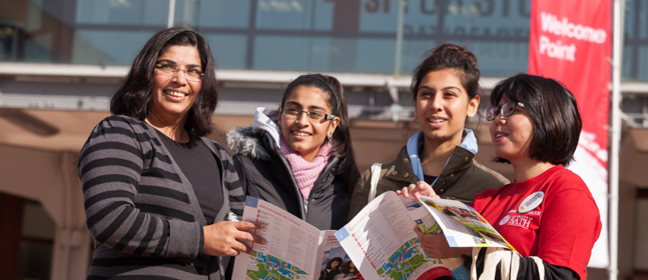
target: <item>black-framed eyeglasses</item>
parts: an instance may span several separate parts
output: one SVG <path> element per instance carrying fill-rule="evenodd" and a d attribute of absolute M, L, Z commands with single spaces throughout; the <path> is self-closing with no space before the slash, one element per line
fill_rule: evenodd
<path fill-rule="evenodd" d="M 520 102 L 508 102 L 500 106 L 494 106 L 488 109 L 487 112 L 487 119 L 488 121 L 492 121 L 496 118 L 499 113 L 503 116 L 501 117 L 506 117 L 511 115 L 516 111 L 516 107 L 519 106 L 524 108 L 524 104 Z"/>
<path fill-rule="evenodd" d="M 308 117 L 312 120 L 319 121 L 330 120 L 336 117 L 334 116 L 336 115 L 327 114 L 323 112 L 319 111 L 311 111 L 301 110 L 296 108 L 290 107 L 285 107 L 283 108 L 282 109 L 282 114 L 288 117 L 298 119 L 296 118 L 300 118 L 302 113 L 306 113 Z"/>
<path fill-rule="evenodd" d="M 190 81 L 199 81 L 201 80 L 203 75 L 204 75 L 201 71 L 197 69 L 193 69 L 189 68 L 189 69 L 179 67 L 168 64 L 156 64 L 154 68 L 158 69 L 160 74 L 168 76 L 172 76 L 174 75 L 179 71 L 183 71 L 185 75 L 185 78 Z"/>

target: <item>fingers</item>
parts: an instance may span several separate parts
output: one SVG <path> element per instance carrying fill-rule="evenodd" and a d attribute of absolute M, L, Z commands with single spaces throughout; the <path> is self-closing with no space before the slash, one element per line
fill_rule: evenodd
<path fill-rule="evenodd" d="M 245 244 L 245 242 L 254 242 L 260 244 L 265 244 L 266 240 L 255 234 L 247 231 L 255 229 L 264 229 L 266 225 L 256 222 L 233 222 L 225 221 L 203 227 L 204 237 L 204 246 L 203 251 L 208 254 L 219 256 L 235 256 L 242 252 L 251 253 L 252 249 Z"/>
<path fill-rule="evenodd" d="M 250 230 L 265 229 L 266 226 L 264 224 L 257 222 L 253 222 L 244 221 L 240 222 L 235 222 L 234 227 L 237 231 L 233 236 L 236 240 L 252 242 L 260 244 L 266 244 L 266 240 L 256 234 L 250 232 Z"/>
<path fill-rule="evenodd" d="M 417 200 L 420 199 L 421 191 L 425 190 L 424 186 L 421 185 L 423 184 L 427 185 L 428 184 L 423 181 L 420 181 L 415 184 L 411 184 L 408 186 L 408 190 L 412 197 Z"/>
<path fill-rule="evenodd" d="M 407 187 L 403 187 L 402 190 L 397 190 L 397 194 L 401 195 L 405 198 L 409 198 L 410 195 L 409 186 Z"/>
<path fill-rule="evenodd" d="M 241 231 L 249 230 L 254 229 L 264 229 L 266 228 L 265 224 L 257 222 L 242 221 L 240 222 L 236 222 L 234 225 L 235 228 Z"/>

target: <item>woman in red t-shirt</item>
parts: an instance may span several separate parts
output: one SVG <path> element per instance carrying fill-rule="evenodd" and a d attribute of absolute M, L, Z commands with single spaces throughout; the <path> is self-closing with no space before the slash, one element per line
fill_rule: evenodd
<path fill-rule="evenodd" d="M 423 247 L 431 257 L 442 258 L 465 256 L 472 261 L 472 276 L 488 279 L 586 279 L 587 274 L 586 267 L 590 257 L 592 248 L 601 231 L 600 215 L 594 200 L 586 185 L 579 176 L 564 168 L 572 159 L 577 147 L 582 125 L 576 102 L 571 92 L 555 80 L 526 74 L 518 74 L 499 83 L 491 94 L 491 107 L 487 113 L 487 120 L 492 121 L 490 131 L 498 162 L 510 163 L 514 167 L 515 181 L 496 190 L 488 190 L 476 196 L 472 205 L 520 254 L 500 248 L 450 248 L 442 234 L 424 234 L 415 228 Z M 403 195 L 416 194 L 435 196 L 433 190 L 423 181 L 402 190 Z"/>

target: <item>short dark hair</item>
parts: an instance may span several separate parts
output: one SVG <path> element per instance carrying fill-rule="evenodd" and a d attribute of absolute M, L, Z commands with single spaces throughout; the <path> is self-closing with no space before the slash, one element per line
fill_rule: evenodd
<path fill-rule="evenodd" d="M 282 111 L 286 99 L 298 86 L 310 86 L 315 87 L 328 94 L 327 104 L 332 108 L 332 113 L 340 118 L 340 122 L 333 135 L 333 148 L 329 157 L 339 157 L 341 161 L 339 172 L 344 175 L 346 188 L 351 193 L 360 175 L 354 158 L 350 130 L 350 123 L 348 115 L 347 104 L 344 90 L 341 84 L 335 77 L 319 74 L 306 74 L 298 77 L 289 84 L 284 92 L 281 102 Z"/>
<path fill-rule="evenodd" d="M 521 73 L 497 83 L 492 92 L 490 99 L 492 106 L 497 106 L 504 95 L 511 101 L 523 103 L 525 108 L 533 123 L 532 137 L 529 147 L 529 157 L 542 162 L 548 162 L 555 165 L 560 164 L 567 166 L 573 159 L 573 155 L 577 147 L 582 127 L 582 122 L 574 96 L 569 90 L 556 80 L 528 74 Z M 508 160 L 498 157 L 494 160 L 500 162 L 508 162 Z"/>
<path fill-rule="evenodd" d="M 184 27 L 175 27 L 162 30 L 151 37 L 134 60 L 130 70 L 123 85 L 117 91 L 112 98 L 110 106 L 111 113 L 125 115 L 143 121 L 149 114 L 149 104 L 151 100 L 153 75 L 155 65 L 159 56 L 173 46 L 192 46 L 197 48 L 200 57 L 203 74 L 201 90 L 188 113 L 185 129 L 192 131 L 199 136 L 205 136 L 213 131 L 211 118 L 216 107 L 218 98 L 215 71 L 215 64 L 207 40 L 201 35 L 192 29 Z"/>
<path fill-rule="evenodd" d="M 478 94 L 480 87 L 479 85 L 480 73 L 476 56 L 465 48 L 454 44 L 443 44 L 435 48 L 426 52 L 426 57 L 420 65 L 414 70 L 410 89 L 413 95 L 413 99 L 416 100 L 418 89 L 423 78 L 430 72 L 439 70 L 450 69 L 457 71 L 462 85 L 466 91 L 470 100 Z"/>

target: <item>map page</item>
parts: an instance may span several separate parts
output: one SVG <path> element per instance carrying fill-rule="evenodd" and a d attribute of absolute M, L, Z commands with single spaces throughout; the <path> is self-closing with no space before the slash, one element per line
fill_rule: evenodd
<path fill-rule="evenodd" d="M 453 200 L 421 196 L 420 201 L 434 218 L 437 222 L 451 247 L 499 247 L 508 248 L 515 251 L 513 247 L 476 211 L 469 206 L 459 201 Z"/>
<path fill-rule="evenodd" d="M 444 266 L 441 260 L 430 258 L 423 250 L 413 229 L 416 225 L 415 221 L 408 213 L 406 201 L 393 192 L 386 192 L 377 197 L 366 206 L 344 227 L 335 233 L 338 240 L 365 279 L 396 279 L 400 280 L 413 279 L 433 279 L 443 276 L 452 276 L 450 270 Z M 424 211 L 425 216 L 430 216 L 430 214 Z"/>
<path fill-rule="evenodd" d="M 268 242 L 264 245 L 255 243 L 249 244 L 254 252 L 250 255 L 243 253 L 236 256 L 232 279 L 271 280 L 318 280 L 322 269 L 321 263 L 326 264 L 330 258 L 339 258 L 343 260 L 349 260 L 335 236 L 333 230 L 321 231 L 306 222 L 282 209 L 262 200 L 251 197 L 246 197 L 244 212 L 242 217 L 242 221 L 252 221 L 262 223 L 266 225 L 265 229 L 253 232 L 262 237 Z"/>

